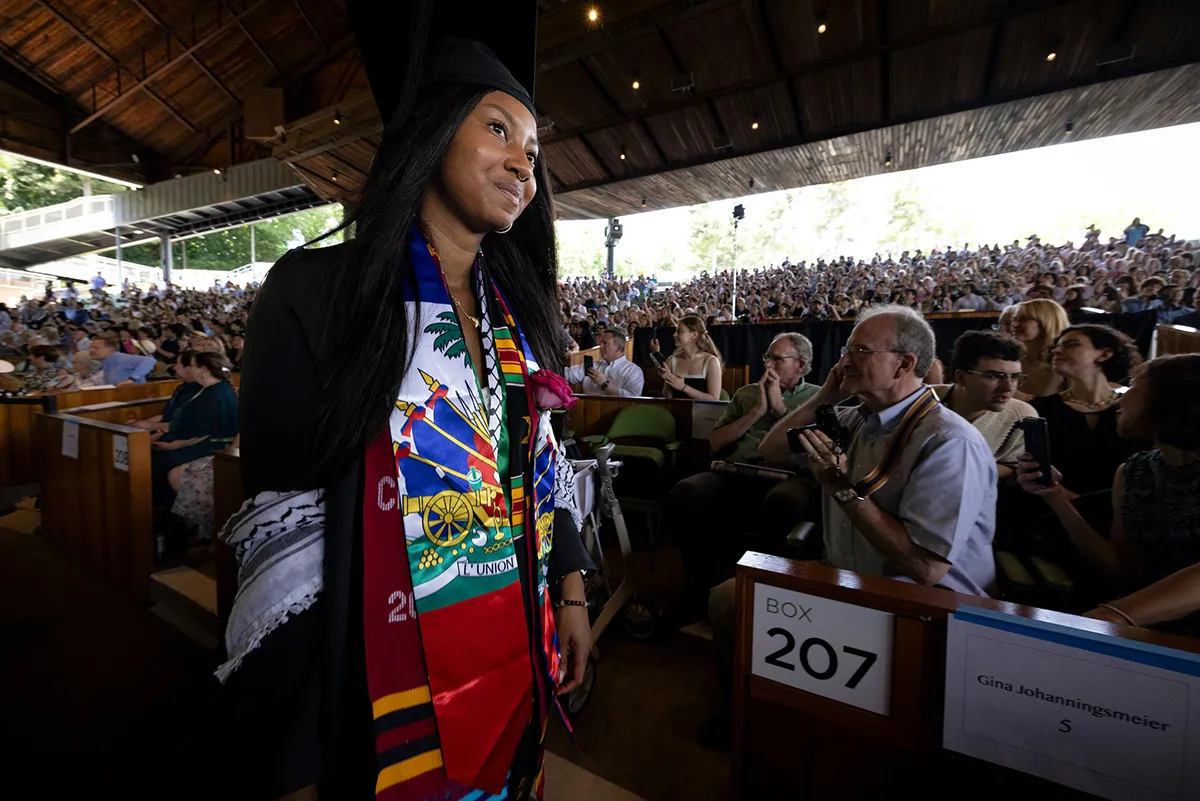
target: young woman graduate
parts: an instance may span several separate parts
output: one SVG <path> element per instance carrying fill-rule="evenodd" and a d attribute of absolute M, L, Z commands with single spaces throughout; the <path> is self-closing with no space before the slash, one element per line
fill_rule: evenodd
<path fill-rule="evenodd" d="M 271 270 L 250 316 L 243 363 L 241 461 L 247 502 L 222 533 L 238 554 L 239 586 L 225 638 L 229 659 L 219 670 L 234 717 L 227 732 L 241 787 L 253 797 L 433 801 L 542 798 L 542 743 L 556 697 L 581 681 L 591 645 L 582 571 L 593 567 L 580 541 L 571 472 L 551 433 L 548 410 L 570 401 L 560 377 L 555 246 L 547 173 L 539 155 L 532 97 L 532 30 L 528 31 L 528 81 L 519 83 L 488 47 L 476 41 L 442 38 L 426 51 L 427 12 L 418 8 L 407 58 L 389 58 L 387 75 L 409 76 L 393 111 L 375 71 L 370 79 L 387 124 L 370 176 L 353 214 L 356 237 L 341 246 L 291 251 Z M 355 20 L 368 71 L 372 65 L 360 18 Z"/>

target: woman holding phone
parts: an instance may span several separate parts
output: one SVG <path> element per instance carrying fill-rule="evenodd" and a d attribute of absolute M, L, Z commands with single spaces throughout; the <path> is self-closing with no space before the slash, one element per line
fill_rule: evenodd
<path fill-rule="evenodd" d="M 1134 454 L 1117 468 L 1112 480 L 1113 521 L 1109 537 L 1102 536 L 1082 517 L 1062 484 L 1062 475 L 1055 469 L 1049 487 L 1042 483 L 1043 474 L 1028 453 L 1018 464 L 1017 478 L 1024 491 L 1043 498 L 1064 528 L 1072 544 L 1112 591 L 1123 593 L 1134 591 L 1127 606 L 1118 601 L 1099 607 L 1090 615 L 1132 625 L 1169 621 L 1172 609 L 1187 610 L 1187 604 L 1174 604 L 1173 597 L 1187 589 L 1177 578 L 1152 592 L 1144 589 L 1200 562 L 1200 353 L 1157 358 L 1137 369 L 1132 388 L 1120 398 L 1117 431 L 1125 440 L 1148 439 L 1154 448 Z M 1193 611 L 1166 627 L 1183 633 L 1200 634 L 1200 616 Z M 1135 603 L 1144 616 L 1134 615 Z"/>
<path fill-rule="evenodd" d="M 720 353 L 713 342 L 702 319 L 694 314 L 682 318 L 677 325 L 674 336 L 676 351 L 664 361 L 655 358 L 664 381 L 663 396 L 669 398 L 675 397 L 696 400 L 720 400 L 723 364 Z M 651 354 L 660 354 L 660 347 L 657 340 L 651 340 Z"/>

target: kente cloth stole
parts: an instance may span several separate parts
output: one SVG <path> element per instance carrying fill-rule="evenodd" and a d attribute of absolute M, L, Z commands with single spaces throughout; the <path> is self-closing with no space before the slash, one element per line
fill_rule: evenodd
<path fill-rule="evenodd" d="M 883 459 L 869 474 L 853 485 L 855 492 L 862 497 L 868 497 L 883 487 L 887 482 L 898 458 L 917 426 L 932 409 L 938 405 L 938 400 L 933 390 L 926 388 L 922 395 L 909 406 L 887 446 Z"/>
<path fill-rule="evenodd" d="M 484 799 L 504 793 L 517 749 L 531 723 L 544 732 L 549 702 L 546 682 L 553 686 L 560 661 L 546 575 L 552 535 L 555 445 L 547 413 L 539 413 L 527 388 L 528 375 L 538 367 L 504 299 L 475 261 L 487 386 L 480 387 L 468 356 L 459 321 L 432 249 L 414 228 L 409 245 L 417 281 L 408 303 L 414 354 L 396 400 L 388 431 L 368 449 L 364 495 L 364 625 L 368 684 L 375 720 L 378 762 L 377 797 L 389 801 Z M 512 782 L 541 791 L 541 757 Z M 522 566 L 528 569 L 528 582 L 520 581 Z"/>

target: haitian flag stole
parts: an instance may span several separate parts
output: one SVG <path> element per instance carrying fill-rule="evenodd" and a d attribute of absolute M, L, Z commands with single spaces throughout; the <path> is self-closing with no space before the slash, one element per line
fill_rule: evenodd
<path fill-rule="evenodd" d="M 394 468 L 377 477 L 379 449 L 369 450 L 364 508 L 364 625 L 369 689 L 375 715 L 379 771 L 376 797 L 390 799 L 461 798 L 477 790 L 501 795 L 520 742 L 534 720 L 535 700 L 544 732 L 546 683 L 534 680 L 534 673 L 557 675 L 558 656 L 545 576 L 553 508 L 554 443 L 547 415 L 538 414 L 526 389 L 527 374 L 537 368 L 511 315 L 476 263 L 476 288 L 480 294 L 486 386 L 479 385 L 435 254 L 415 228 L 409 241 L 419 300 L 408 299 L 411 336 L 416 346 L 393 409 L 388 437 Z M 531 574 L 527 591 L 521 586 L 517 547 Z M 525 592 L 535 618 L 527 623 Z"/>

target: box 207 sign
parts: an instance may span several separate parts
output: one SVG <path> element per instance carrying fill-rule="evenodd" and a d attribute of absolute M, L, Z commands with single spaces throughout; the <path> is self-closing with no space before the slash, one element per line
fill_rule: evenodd
<path fill-rule="evenodd" d="M 894 622 L 892 614 L 759 583 L 755 585 L 751 673 L 807 692 L 885 715 L 889 714 L 892 673 Z"/>

